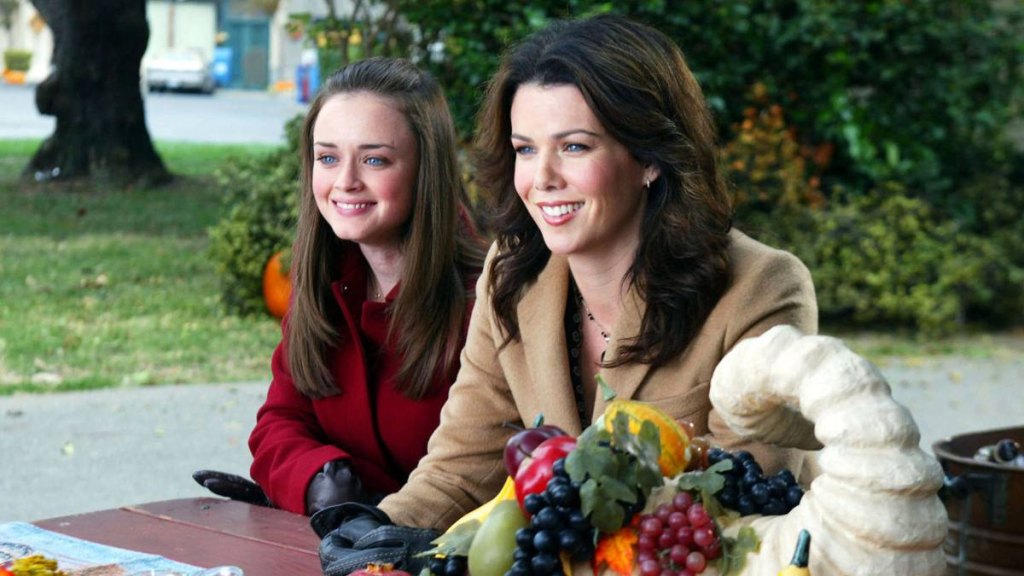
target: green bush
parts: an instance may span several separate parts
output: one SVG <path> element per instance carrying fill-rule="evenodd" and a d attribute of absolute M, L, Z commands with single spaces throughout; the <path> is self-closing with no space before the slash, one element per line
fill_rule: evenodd
<path fill-rule="evenodd" d="M 218 172 L 219 185 L 224 188 L 230 209 L 226 217 L 210 229 L 210 253 L 216 264 L 220 276 L 222 301 L 229 311 L 242 315 L 261 313 L 265 310 L 262 293 L 262 274 L 267 261 L 276 252 L 289 249 L 293 240 L 298 213 L 299 166 L 298 141 L 302 118 L 298 116 L 287 125 L 289 145 L 260 159 L 236 159 Z"/>
<path fill-rule="evenodd" d="M 924 198 L 941 209 L 948 192 L 987 168 L 987 161 L 1002 141 L 1006 121 L 1019 114 L 1024 83 L 1024 43 L 1020 42 L 1024 12 L 1020 3 L 996 3 L 989 0 L 952 0 L 835 2 L 831 0 L 723 0 L 710 7 L 705 3 L 688 2 L 668 7 L 644 2 L 637 11 L 675 38 L 683 48 L 717 111 L 723 132 L 743 114 L 747 89 L 758 81 L 779 98 L 805 145 L 831 141 L 838 152 L 827 176 L 861 192 L 883 181 L 902 181 L 910 195 Z"/>
<path fill-rule="evenodd" d="M 891 182 L 871 194 L 840 198 L 823 210 L 797 209 L 782 211 L 761 222 L 763 226 L 782 222 L 785 238 L 778 238 L 779 243 L 796 253 L 812 270 L 822 317 L 871 324 L 898 324 L 914 326 L 924 335 L 943 335 L 954 331 L 965 322 L 968 309 L 973 306 L 991 307 L 1002 304 L 991 283 L 994 270 L 1005 269 L 1005 255 L 996 241 L 965 232 L 953 221 L 942 219 L 925 201 L 908 196 L 900 185 Z"/>
<path fill-rule="evenodd" d="M 825 202 L 810 171 L 822 163 L 805 160 L 778 106 L 763 101 L 764 108 L 748 107 L 743 121 L 734 127 L 734 138 L 722 148 L 722 164 L 735 194 L 737 227 L 768 242 L 789 249 L 807 263 L 815 279 L 822 317 L 849 323 L 914 325 L 925 335 L 946 334 L 972 317 L 1006 325 L 1024 320 L 1024 223 L 1015 207 L 1024 191 L 1014 185 L 1010 171 L 986 174 L 961 191 L 983 209 L 955 221 L 918 198 L 910 198 L 900 184 L 889 183 L 867 194 L 838 193 L 832 202 Z"/>
<path fill-rule="evenodd" d="M 32 56 L 32 52 L 25 50 L 13 49 L 9 49 L 4 51 L 3 55 L 5 68 L 8 70 L 26 72 L 30 69 L 30 65 Z"/>
<path fill-rule="evenodd" d="M 961 214 L 959 220 L 965 223 L 966 230 L 992 244 L 999 256 L 984 272 L 985 281 L 996 296 L 991 302 L 971 302 L 970 314 L 997 324 L 1018 323 L 1024 321 L 1024 223 L 1022 203 L 1024 199 L 1024 174 L 1013 174 L 1008 168 L 980 175 L 961 189 L 958 195 L 971 201 L 963 204 L 977 208 L 968 213 Z M 1019 171 L 1024 171 L 1024 155 L 1018 154 L 1009 164 Z"/>

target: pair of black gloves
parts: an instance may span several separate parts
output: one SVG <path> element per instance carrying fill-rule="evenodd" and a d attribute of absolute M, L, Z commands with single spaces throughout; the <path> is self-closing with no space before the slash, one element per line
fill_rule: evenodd
<path fill-rule="evenodd" d="M 380 496 L 366 494 L 358 477 L 346 461 L 336 460 L 325 464 L 323 470 L 312 479 L 306 493 L 306 512 L 311 515 L 311 525 L 321 539 L 319 554 L 325 576 L 341 576 L 365 567 L 370 563 L 381 564 L 388 563 L 414 574 L 419 572 L 428 560 L 419 553 L 432 548 L 431 542 L 439 535 L 436 531 L 409 527 L 395 526 L 384 512 L 371 503 L 380 501 Z M 208 470 L 199 470 L 192 475 L 194 479 L 212 492 L 221 496 L 262 506 L 274 506 L 260 486 L 248 479 L 232 474 Z"/>
<path fill-rule="evenodd" d="M 346 460 L 334 460 L 324 464 L 322 471 L 318 472 L 310 482 L 306 492 L 306 514 L 311 515 L 325 508 L 348 502 L 366 503 L 380 500 L 376 498 L 364 492 L 360 479 L 353 471 Z M 274 506 L 263 490 L 257 483 L 237 475 L 211 470 L 199 470 L 193 473 L 194 480 L 215 494 L 234 500 L 270 507 Z"/>

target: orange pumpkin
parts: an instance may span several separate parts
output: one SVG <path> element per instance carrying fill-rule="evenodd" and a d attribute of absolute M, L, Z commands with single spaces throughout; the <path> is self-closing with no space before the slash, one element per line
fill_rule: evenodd
<path fill-rule="evenodd" d="M 281 319 L 287 311 L 291 293 L 292 285 L 289 275 L 285 272 L 282 260 L 285 251 L 279 251 L 270 258 L 264 268 L 262 286 L 264 299 L 268 312 L 276 318 Z"/>

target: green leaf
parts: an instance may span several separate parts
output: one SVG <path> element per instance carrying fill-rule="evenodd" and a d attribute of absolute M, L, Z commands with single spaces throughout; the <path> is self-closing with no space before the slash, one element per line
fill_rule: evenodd
<path fill-rule="evenodd" d="M 468 556 L 470 546 L 477 532 L 483 523 L 475 519 L 464 522 L 452 530 L 443 534 L 432 542 L 435 547 L 416 555 L 418 556 L 431 556 L 438 555 L 447 556 L 451 555 Z"/>
<path fill-rule="evenodd" d="M 759 552 L 760 541 L 755 531 L 749 526 L 744 526 L 738 532 L 735 538 L 727 537 L 722 539 L 722 557 L 712 562 L 723 576 L 733 576 L 740 573 L 745 565 L 746 557 L 750 553 L 755 553 Z"/>
<path fill-rule="evenodd" d="M 725 484 L 725 478 L 723 473 L 731 470 L 733 466 L 731 460 L 723 460 L 703 471 L 696 471 L 684 473 L 679 479 L 678 486 L 680 490 L 695 491 L 699 491 L 710 496 L 713 495 L 723 488 Z"/>
<path fill-rule="evenodd" d="M 709 515 L 715 519 L 729 514 L 713 495 L 719 491 L 725 486 L 725 473 L 732 469 L 733 465 L 731 460 L 723 460 L 703 471 L 688 472 L 681 475 L 677 483 L 678 488 L 685 491 L 698 492 L 701 500 Z"/>
<path fill-rule="evenodd" d="M 573 481 L 581 482 L 589 478 L 599 478 L 616 472 L 614 457 L 611 450 L 598 444 L 582 443 L 578 440 L 576 448 L 566 457 L 566 469 Z"/>
<path fill-rule="evenodd" d="M 661 450 L 659 430 L 653 422 L 645 421 L 641 424 L 639 432 L 635 434 L 630 432 L 630 424 L 633 417 L 624 411 L 620 411 L 616 414 L 612 424 L 612 445 L 632 455 L 637 459 L 639 467 L 656 470 L 660 479 L 660 468 L 658 462 Z"/>
<path fill-rule="evenodd" d="M 637 471 L 637 485 L 641 487 L 645 490 L 645 493 L 649 493 L 650 489 L 660 486 L 665 482 L 659 470 L 658 470 L 645 467 Z"/>
<path fill-rule="evenodd" d="M 634 489 L 630 486 L 614 477 L 606 477 L 599 479 L 600 490 L 606 499 L 618 501 L 631 504 L 637 502 L 637 495 Z"/>
<path fill-rule="evenodd" d="M 595 509 L 600 501 L 600 497 L 598 493 L 598 484 L 595 479 L 591 478 L 582 483 L 580 490 L 581 510 L 585 516 L 589 517 L 593 514 Z"/>
<path fill-rule="evenodd" d="M 598 374 L 594 377 L 597 383 L 602 392 L 602 397 L 605 402 L 610 402 L 614 400 L 616 396 L 614 391 L 607 382 L 606 382 L 601 374 Z"/>
<path fill-rule="evenodd" d="M 606 533 L 613 533 L 617 531 L 622 527 L 625 516 L 625 511 L 621 506 L 614 504 L 609 504 L 595 509 L 592 515 L 589 516 L 591 524 L 600 531 Z"/>

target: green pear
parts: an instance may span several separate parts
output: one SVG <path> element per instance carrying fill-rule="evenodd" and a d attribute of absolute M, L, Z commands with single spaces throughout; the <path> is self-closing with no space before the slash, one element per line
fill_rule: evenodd
<path fill-rule="evenodd" d="M 526 527 L 529 523 L 520 509 L 517 501 L 513 499 L 499 502 L 483 522 L 473 539 L 469 550 L 468 559 L 469 573 L 473 576 L 503 576 L 513 565 L 513 554 L 516 548 L 515 535 L 520 528 Z"/>

